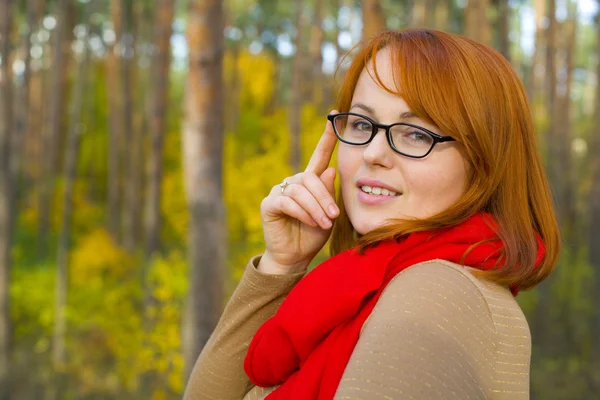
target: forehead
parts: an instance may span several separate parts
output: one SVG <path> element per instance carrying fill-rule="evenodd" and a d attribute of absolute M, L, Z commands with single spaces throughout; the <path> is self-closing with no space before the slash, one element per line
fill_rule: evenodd
<path fill-rule="evenodd" d="M 379 86 L 380 85 L 375 74 L 375 68 L 379 77 L 385 87 L 393 91 L 399 91 L 400 89 L 397 75 L 397 68 L 394 68 L 393 62 L 393 58 L 389 49 L 385 48 L 378 51 L 374 59 L 369 60 L 367 64 L 361 73 L 358 84 L 361 82 L 374 84 Z"/>
<path fill-rule="evenodd" d="M 375 64 L 379 78 L 384 86 L 393 91 L 398 92 L 400 88 L 393 76 L 397 72 L 393 66 L 392 58 L 389 50 L 383 48 L 377 54 L 374 60 L 370 60 L 359 76 L 353 95 L 352 103 L 360 102 L 369 106 L 377 111 L 381 117 L 386 116 L 392 113 L 395 115 L 399 112 L 405 111 L 409 109 L 408 105 L 399 95 L 389 92 L 379 83 L 375 74 L 374 64 Z"/>

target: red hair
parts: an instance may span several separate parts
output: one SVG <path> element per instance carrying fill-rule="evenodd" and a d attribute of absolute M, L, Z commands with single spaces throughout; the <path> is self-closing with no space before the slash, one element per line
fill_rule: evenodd
<path fill-rule="evenodd" d="M 390 50 L 395 81 L 400 89 L 386 87 L 378 75 L 376 64 L 372 62 L 374 79 L 384 89 L 403 98 L 416 116 L 440 128 L 444 135 L 452 136 L 461 144 L 466 161 L 469 165 L 465 191 L 458 201 L 443 212 L 425 219 L 411 220 L 399 220 L 359 237 L 345 213 L 341 192 L 337 192 L 337 201 L 341 211 L 332 233 L 330 248 L 332 256 L 357 245 L 361 249 L 383 240 L 401 237 L 413 232 L 440 229 L 458 224 L 480 210 L 493 214 L 497 222 L 499 237 L 505 246 L 501 264 L 496 270 L 477 273 L 497 282 L 526 289 L 534 287 L 551 273 L 557 262 L 560 246 L 560 236 L 549 187 L 537 149 L 533 119 L 524 88 L 509 62 L 499 53 L 488 46 L 458 35 L 427 29 L 388 31 L 356 46 L 359 50 L 349 67 L 340 89 L 336 109 L 342 112 L 349 110 L 355 87 L 362 71 L 381 49 Z M 538 248 L 536 235 L 540 236 L 546 247 L 544 259 L 538 267 L 534 266 Z"/>

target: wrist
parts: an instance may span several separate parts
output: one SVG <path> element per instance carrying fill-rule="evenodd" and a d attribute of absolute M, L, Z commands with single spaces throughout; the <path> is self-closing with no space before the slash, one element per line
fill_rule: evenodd
<path fill-rule="evenodd" d="M 265 251 L 260 260 L 257 266 L 258 271 L 266 274 L 279 275 L 287 275 L 299 273 L 304 273 L 308 267 L 308 263 L 303 262 L 290 265 L 284 265 L 280 264 L 273 260 L 271 254 Z"/>

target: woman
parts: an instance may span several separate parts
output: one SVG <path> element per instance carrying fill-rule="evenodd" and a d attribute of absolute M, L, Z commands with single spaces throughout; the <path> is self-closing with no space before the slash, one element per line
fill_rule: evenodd
<path fill-rule="evenodd" d="M 361 47 L 347 73 L 338 98 L 337 110 L 329 115 L 326 129 L 305 171 L 274 187 L 261 205 L 266 251 L 251 260 L 217 327 L 198 360 L 186 390 L 185 399 L 395 399 L 528 399 L 531 336 L 524 316 L 514 298 L 519 289 L 530 289 L 551 274 L 559 253 L 559 234 L 547 183 L 536 148 L 534 128 L 524 89 L 508 62 L 495 50 L 464 37 L 431 30 L 384 32 Z M 332 257 L 305 276 L 307 266 L 330 237 Z M 335 169 L 327 167 L 337 141 L 340 191 L 334 202 Z"/>

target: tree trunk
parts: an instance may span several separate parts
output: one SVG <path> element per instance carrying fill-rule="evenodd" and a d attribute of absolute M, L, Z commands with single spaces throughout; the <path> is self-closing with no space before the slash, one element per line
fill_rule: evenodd
<path fill-rule="evenodd" d="M 11 168 L 13 172 L 14 181 L 13 200 L 15 207 L 19 200 L 20 185 L 21 179 L 24 175 L 20 164 L 24 154 L 24 145 L 26 136 L 29 131 L 30 99 L 31 67 L 31 54 L 32 42 L 31 37 L 37 25 L 41 9 L 39 0 L 27 0 L 27 28 L 23 40 L 24 69 L 22 83 L 19 93 L 19 98 L 15 103 L 14 115 L 16 115 L 15 134 L 12 153 Z"/>
<path fill-rule="evenodd" d="M 108 49 L 107 65 L 109 113 L 109 139 L 107 155 L 108 170 L 107 195 L 107 217 L 108 229 L 114 241 L 120 243 L 120 232 L 119 213 L 121 202 L 120 177 L 121 165 L 121 141 L 124 133 L 123 126 L 123 109 L 120 53 L 122 37 L 122 11 L 121 0 L 111 0 L 110 10 L 115 36 L 115 42 Z"/>
<path fill-rule="evenodd" d="M 139 179 L 136 179 L 140 157 L 140 132 L 135 129 L 133 116 L 135 111 L 133 94 L 136 78 L 134 71 L 136 65 L 135 36 L 135 30 L 133 26 L 133 0 L 122 0 L 124 23 L 123 39 L 124 55 L 122 59 L 123 116 L 123 129 L 122 164 L 124 168 L 124 185 L 125 199 L 121 216 L 123 224 L 123 246 L 129 251 L 133 251 L 136 247 L 136 223 L 139 219 L 139 213 L 140 207 L 138 195 L 141 191 Z"/>
<path fill-rule="evenodd" d="M 76 177 L 81 135 L 83 98 L 85 87 L 85 76 L 88 62 L 87 39 L 86 41 L 83 59 L 78 61 L 78 65 L 75 83 L 74 82 L 72 101 L 70 105 L 70 123 L 66 145 L 64 169 L 65 184 L 62 199 L 61 229 L 59 237 L 57 252 L 57 272 L 55 284 L 54 323 L 52 346 L 52 358 L 55 372 L 58 373 L 56 398 L 60 399 L 64 398 L 64 380 L 63 371 L 66 361 L 66 347 L 65 349 L 67 295 L 68 289 L 69 247 L 73 209 L 73 194 Z"/>
<path fill-rule="evenodd" d="M 242 81 L 241 77 L 242 73 L 239 67 L 239 59 L 243 45 L 238 39 L 231 44 L 231 66 L 230 75 L 227 80 L 228 84 L 226 87 L 226 98 L 229 98 L 228 107 L 224 110 L 225 116 L 225 132 L 237 132 L 241 109 L 241 103 Z M 265 108 L 264 112 L 267 113 L 269 109 L 270 104 L 276 96 L 273 92 Z"/>
<path fill-rule="evenodd" d="M 303 104 L 302 85 L 302 77 L 304 70 L 303 59 L 304 61 L 303 48 L 303 15 L 304 5 L 302 0 L 296 0 L 296 17 L 295 28 L 296 34 L 294 42 L 295 52 L 292 62 L 291 81 L 291 91 L 289 113 L 290 146 L 289 161 L 294 172 L 299 172 L 302 166 L 301 151 L 301 113 Z"/>
<path fill-rule="evenodd" d="M 562 222 L 564 216 L 560 214 L 560 208 L 562 201 L 560 198 L 562 181 L 561 177 L 564 166 L 558 162 L 560 155 L 560 147 L 565 144 L 559 143 L 560 137 L 557 136 L 558 128 L 556 125 L 558 121 L 556 96 L 557 98 L 557 77 L 556 56 L 557 52 L 556 35 L 556 28 L 557 24 L 555 15 L 556 7 L 555 0 L 548 0 L 548 15 L 547 13 L 548 27 L 546 33 L 546 58 L 545 62 L 546 80 L 546 112 L 548 116 L 549 122 L 546 132 L 548 147 L 546 166 L 547 171 L 559 217 L 559 222 Z"/>
<path fill-rule="evenodd" d="M 386 24 L 380 0 L 363 0 L 362 3 L 363 27 L 363 33 L 362 35 L 363 39 L 369 39 L 386 29 Z"/>
<path fill-rule="evenodd" d="M 151 154 L 150 158 L 147 190 L 146 227 L 147 238 L 146 243 L 146 259 L 150 258 L 154 252 L 158 250 L 161 226 L 160 213 L 161 205 L 160 201 L 161 193 L 163 154 L 163 144 L 166 126 L 166 119 L 168 111 L 169 75 L 171 58 L 170 51 L 170 38 L 172 34 L 172 22 L 174 14 L 174 3 L 170 0 L 159 0 L 156 5 L 155 22 L 155 32 L 154 43 L 158 50 L 153 60 L 153 72 L 154 88 L 152 94 L 152 103 L 150 117 Z"/>
<path fill-rule="evenodd" d="M 589 261 L 594 271 L 594 282 L 593 286 L 594 299 L 593 304 L 600 305 L 600 268 L 600 86 L 597 83 L 595 97 L 595 122 L 592 134 L 593 142 L 590 157 L 592 169 L 592 179 L 589 197 L 589 231 L 588 235 Z M 595 308 L 592 326 L 591 338 L 596 338 L 600 337 L 600 312 Z M 596 361 L 596 366 L 600 365 L 600 343 L 597 341 L 592 341 L 594 347 L 591 355 L 591 359 Z M 600 51 L 600 13 L 597 13 L 596 22 L 597 49 Z M 596 76 L 600 76 L 600 60 L 597 60 L 596 72 Z M 600 7 L 600 0 L 598 0 L 598 7 Z"/>
<path fill-rule="evenodd" d="M 535 37 L 534 51 L 529 72 L 529 76 L 526 83 L 528 96 L 531 103 L 534 115 L 534 119 L 538 120 L 538 109 L 535 98 L 542 85 L 543 79 L 543 74 L 539 73 L 542 63 L 542 52 L 545 45 L 544 38 L 544 30 L 546 2 L 545 0 L 534 0 L 536 28 Z"/>
<path fill-rule="evenodd" d="M 47 108 L 44 100 L 46 95 L 43 65 L 43 58 L 31 64 L 31 70 L 30 87 L 31 93 L 29 99 L 29 104 L 27 130 L 24 140 L 24 158 L 29 161 L 23 165 L 25 172 L 25 179 L 32 190 L 36 190 L 40 185 L 42 167 L 41 163 L 42 157 L 41 144 L 43 137 L 43 125 L 44 117 Z"/>
<path fill-rule="evenodd" d="M 223 6 L 221 0 L 190 0 L 188 11 L 187 39 L 189 50 L 189 69 L 185 94 L 185 113 L 183 131 L 183 153 L 186 198 L 190 217 L 188 250 L 189 254 L 189 287 L 186 301 L 183 345 L 185 357 L 185 380 L 189 375 L 194 363 L 215 326 L 222 308 L 223 274 L 226 237 L 225 211 L 223 203 L 222 166 L 224 135 L 222 117 L 223 113 L 222 68 L 224 46 L 223 29 Z"/>
<path fill-rule="evenodd" d="M 322 49 L 324 38 L 324 33 L 322 28 L 323 10 L 324 5 L 323 0 L 315 0 L 314 9 L 314 13 L 311 27 L 309 49 L 310 58 L 312 69 L 308 87 L 313 90 L 310 97 L 312 102 L 320 109 L 326 105 L 324 104 L 325 98 L 323 88 L 324 86 L 322 68 L 323 62 Z"/>
<path fill-rule="evenodd" d="M 10 317 L 9 290 L 11 263 L 11 251 L 13 235 L 12 226 L 13 206 L 12 202 L 13 198 L 12 191 L 13 187 L 10 166 L 10 153 L 12 138 L 12 69 L 10 63 L 4 61 L 0 66 L 0 400 L 6 400 L 10 398 L 10 383 L 12 323 Z M 3 60 L 11 60 L 10 52 L 11 48 L 10 39 L 12 17 L 11 13 L 16 4 L 11 0 L 0 0 L 0 54 Z"/>
<path fill-rule="evenodd" d="M 572 240 L 577 237 L 575 230 L 578 224 L 575 206 L 575 199 L 574 195 L 577 191 L 575 172 L 573 168 L 572 145 L 573 140 L 571 118 L 571 91 L 574 68 L 574 54 L 576 46 L 577 24 L 577 9 L 575 5 L 569 4 L 569 17 L 563 24 L 567 31 L 560 35 L 564 40 L 561 53 L 564 57 L 561 68 L 565 70 L 566 74 L 559 74 L 560 79 L 558 87 L 556 111 L 558 115 L 555 122 L 559 147 L 559 163 L 562 167 L 562 172 L 560 176 L 562 183 L 559 197 L 561 201 L 559 215 L 562 215 L 562 227 L 563 238 L 571 245 L 576 245 L 577 241 Z"/>
<path fill-rule="evenodd" d="M 448 8 L 448 2 L 444 0 L 441 1 L 437 0 L 413 0 L 413 5 L 411 22 L 411 26 L 418 28 L 432 27 L 437 21 L 437 9 L 438 7 L 446 10 L 446 15 Z M 436 26 L 435 29 L 443 29 Z"/>
<path fill-rule="evenodd" d="M 510 28 L 510 13 L 509 0 L 497 0 L 496 31 L 498 35 L 498 50 L 507 60 L 511 61 L 510 52 L 510 42 L 509 38 Z"/>
<path fill-rule="evenodd" d="M 465 23 L 465 35 L 473 39 L 486 44 L 491 44 L 491 31 L 488 16 L 489 0 L 468 0 L 464 15 Z"/>
<path fill-rule="evenodd" d="M 172 34 L 172 25 L 174 14 L 174 2 L 170 0 L 159 0 L 155 3 L 153 41 L 156 51 L 152 59 L 151 77 L 152 76 L 148 115 L 149 123 L 150 154 L 147 166 L 145 210 L 145 254 L 142 275 L 142 281 L 144 308 L 143 315 L 145 332 L 148 336 L 154 327 L 149 311 L 153 303 L 152 289 L 149 279 L 151 264 L 154 255 L 159 251 L 160 243 L 161 219 L 161 192 L 163 172 L 163 144 L 166 133 L 166 124 L 168 112 L 170 63 L 171 63 L 170 39 Z M 152 384 L 155 380 L 155 374 L 148 372 L 142 376 L 142 390 L 145 396 L 150 396 Z"/>
<path fill-rule="evenodd" d="M 559 186 L 561 178 L 560 174 L 563 167 L 558 160 L 560 156 L 559 148 L 562 144 L 557 141 L 561 139 L 556 137 L 557 128 L 556 101 L 556 65 L 555 61 L 556 51 L 555 31 L 556 27 L 555 10 L 555 0 L 549 0 L 547 17 L 549 22 L 545 37 L 547 46 L 545 64 L 546 82 L 546 112 L 550 120 L 545 135 L 548 145 L 546 169 L 556 205 L 557 195 L 561 193 Z M 551 329 L 553 322 L 548 311 L 551 303 L 551 292 L 554 276 L 553 275 L 539 286 L 538 293 L 538 303 L 535 312 L 535 330 L 539 336 L 536 338 L 542 352 L 551 354 L 554 342 L 553 337 L 557 331 Z"/>
<path fill-rule="evenodd" d="M 38 244 L 38 258 L 42 259 L 46 257 L 49 222 L 49 215 L 52 208 L 52 201 L 55 188 L 55 180 L 59 150 L 58 146 L 61 138 L 61 124 L 64 107 L 63 84 L 66 74 L 66 59 L 70 51 L 71 33 L 69 26 L 69 12 L 73 6 L 66 0 L 58 0 L 56 8 L 57 23 L 55 30 L 55 43 L 52 73 L 52 87 L 50 105 L 50 125 L 44 143 L 44 167 L 39 199 Z"/>
<path fill-rule="evenodd" d="M 435 15 L 435 28 L 439 30 L 446 31 L 449 29 L 449 23 L 450 9 L 449 11 L 450 6 L 449 2 L 444 0 L 439 0 L 436 2 Z"/>
<path fill-rule="evenodd" d="M 343 52 L 338 40 L 340 32 L 340 28 L 338 22 L 337 24 L 338 18 L 339 10 L 341 6 L 341 0 L 332 0 L 333 17 L 335 22 L 333 30 L 333 44 L 336 51 L 335 68 L 338 69 L 338 63 L 341 61 Z M 335 89 L 333 84 L 329 78 L 328 80 L 329 82 L 323 86 L 324 88 L 324 103 L 327 107 L 331 107 L 335 100 Z"/>

